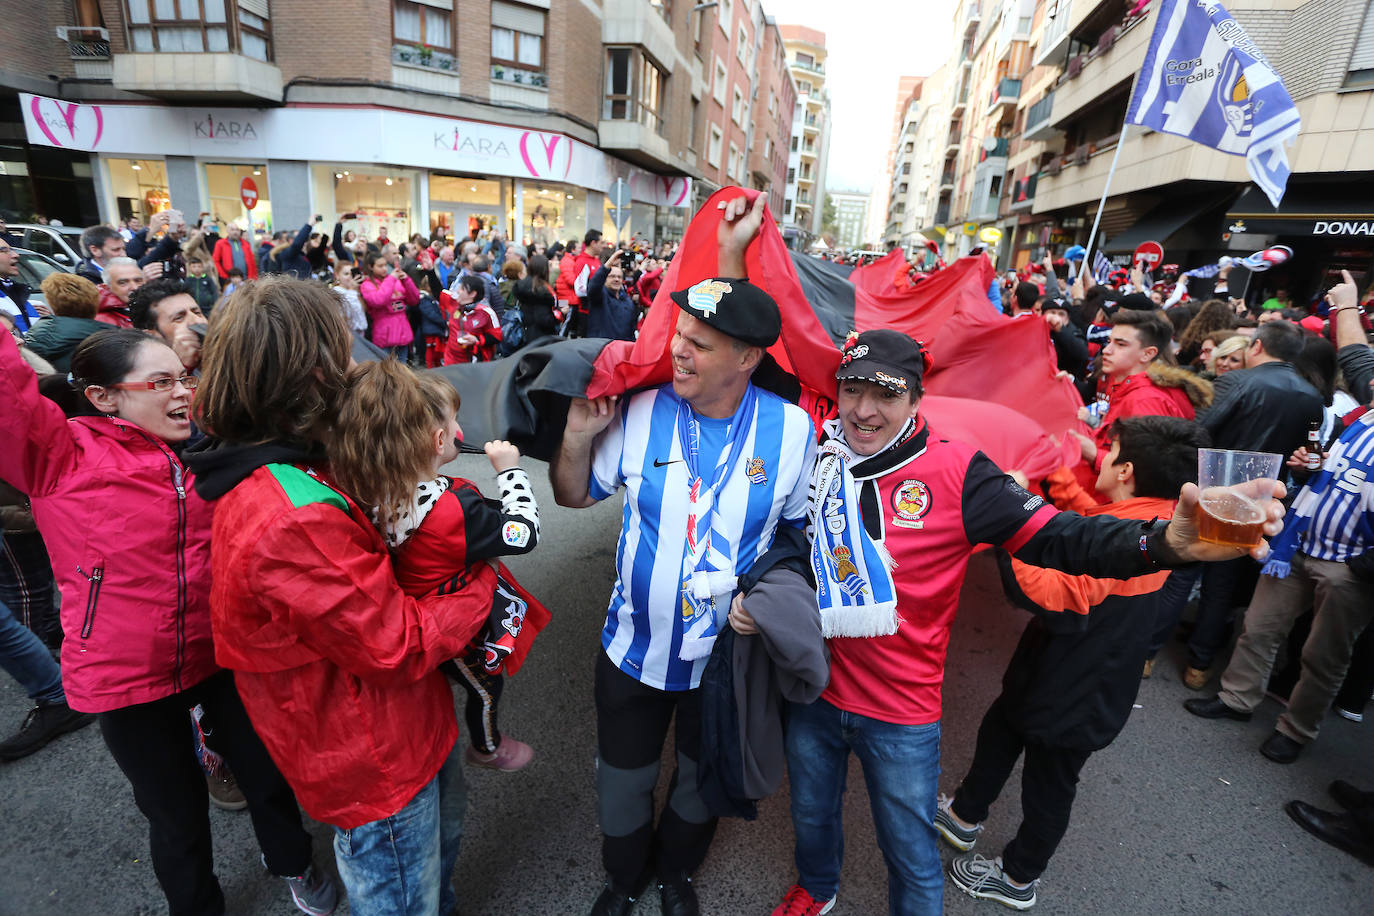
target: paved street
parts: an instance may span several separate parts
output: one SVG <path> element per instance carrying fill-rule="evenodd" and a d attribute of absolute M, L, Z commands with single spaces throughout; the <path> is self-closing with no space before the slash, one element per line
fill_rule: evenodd
<path fill-rule="evenodd" d="M 1374 894 L 1374 870 L 1306 835 L 1288 820 L 1280 805 L 1293 796 L 1323 804 L 1329 780 L 1341 777 L 1368 784 L 1374 752 L 1374 722 L 1359 725 L 1332 717 L 1304 759 L 1289 768 L 1269 763 L 1256 752 L 1278 709 L 1268 700 L 1250 724 L 1205 722 L 1185 714 L 1175 644 L 1140 693 L 1139 706 L 1120 739 L 1086 766 L 1070 831 L 1041 884 L 1038 912 L 1048 914 L 1368 914 Z M 545 599 L 555 615 L 523 672 L 509 682 L 502 708 L 502 729 L 533 744 L 538 755 L 527 771 L 512 775 L 470 771 L 468 834 L 456 874 L 465 915 L 584 913 L 598 890 L 600 873 L 593 785 L 594 727 L 590 684 L 620 516 L 618 500 L 578 513 L 553 507 L 543 464 L 530 462 L 542 511 L 544 540 L 533 556 L 511 564 L 526 586 Z M 148 858 L 146 826 L 94 726 L 0 770 L 0 796 L 8 828 L 0 836 L 0 915 L 48 913 L 81 916 L 166 913 Z M 942 790 L 951 791 L 969 762 L 978 719 L 998 689 L 1001 673 L 1026 617 L 1002 601 L 993 569 L 983 556 L 972 565 L 951 647 L 946 685 Z M 697 882 L 705 913 L 768 914 L 793 877 L 786 791 L 764 803 L 757 823 L 725 821 Z M 248 815 L 213 810 L 218 870 L 232 914 L 294 913 L 279 882 L 262 873 Z M 847 806 L 847 855 L 836 915 L 886 913 L 886 875 L 874 838 L 860 771 L 853 767 Z M 992 856 L 1012 834 L 1020 815 L 1014 790 L 995 809 L 979 847 Z M 0 684 L 0 724 L 7 733 L 21 721 L 28 701 L 7 677 Z M 1001 913 L 995 904 L 970 901 L 947 884 L 949 913 Z M 491 488 L 486 460 L 463 457 L 453 470 Z M 318 861 L 332 866 L 327 829 L 314 824 Z M 657 913 L 657 901 L 650 898 L 638 912 Z"/>

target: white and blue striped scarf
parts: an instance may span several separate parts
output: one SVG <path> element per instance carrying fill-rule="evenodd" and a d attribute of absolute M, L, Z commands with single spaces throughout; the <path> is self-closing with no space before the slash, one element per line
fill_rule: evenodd
<path fill-rule="evenodd" d="M 891 573 L 893 561 L 881 542 L 875 542 L 865 530 L 860 515 L 858 491 L 849 466 L 859 459 L 844 441 L 839 423 L 833 420 L 825 425 L 830 438 L 820 448 L 811 510 L 814 529 L 810 562 L 817 582 L 817 597 L 824 637 L 865 637 L 891 635 L 898 629 L 896 588 Z M 885 448 L 904 440 L 910 423 Z"/>

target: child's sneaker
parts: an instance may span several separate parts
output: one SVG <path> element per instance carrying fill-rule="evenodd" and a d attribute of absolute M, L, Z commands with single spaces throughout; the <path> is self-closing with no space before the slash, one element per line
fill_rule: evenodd
<path fill-rule="evenodd" d="M 1037 880 L 1023 888 L 1013 885 L 1003 869 L 1001 856 L 991 860 L 976 853 L 954 859 L 950 865 L 949 874 L 954 884 L 971 897 L 996 901 L 1016 910 L 1027 910 L 1035 905 Z"/>
<path fill-rule="evenodd" d="M 465 760 L 472 765 L 508 772 L 518 771 L 530 763 L 534 755 L 533 749 L 529 745 L 508 736 L 503 736 L 495 752 L 489 754 L 478 751 L 470 745 L 465 749 Z"/>
<path fill-rule="evenodd" d="M 939 794 L 934 824 L 943 839 L 956 850 L 965 852 L 973 848 L 983 828 L 982 823 L 966 829 L 956 821 L 951 810 L 952 798 L 944 794 Z"/>

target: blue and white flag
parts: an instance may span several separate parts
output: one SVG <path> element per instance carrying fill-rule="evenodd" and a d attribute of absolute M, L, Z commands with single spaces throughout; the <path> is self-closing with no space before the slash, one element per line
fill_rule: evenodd
<path fill-rule="evenodd" d="M 1104 285 L 1108 283 L 1111 274 L 1114 268 L 1111 262 L 1100 250 L 1093 251 L 1093 272 L 1094 280 L 1100 285 Z"/>
<path fill-rule="evenodd" d="M 1282 197 L 1290 171 L 1285 146 L 1299 135 L 1300 117 L 1280 77 L 1250 37 L 1217 0 L 1162 0 L 1144 64 L 1128 109 L 1126 121 L 1183 137 L 1233 155 L 1245 155 L 1250 176 L 1277 208 Z"/>

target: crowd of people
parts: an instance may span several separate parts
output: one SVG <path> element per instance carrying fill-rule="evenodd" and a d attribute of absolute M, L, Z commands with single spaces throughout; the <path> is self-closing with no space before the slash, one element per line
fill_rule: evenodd
<path fill-rule="evenodd" d="M 1197 591 L 1184 681 L 1200 693 L 1185 709 L 1206 719 L 1249 719 L 1265 693 L 1287 682 L 1286 709 L 1259 751 L 1278 764 L 1297 761 L 1329 707 L 1358 720 L 1374 687 L 1374 553 L 1372 381 L 1366 310 L 1348 273 L 1312 315 L 1240 313 L 1222 284 L 1203 302 L 1152 290 L 1142 275 L 1098 285 L 1084 272 L 1061 284 L 1054 265 L 988 290 L 1013 321 L 1044 321 L 1058 367 L 1082 395 L 1079 460 L 1037 480 L 997 466 L 973 444 L 942 438 L 920 409 L 931 354 L 908 335 L 881 328 L 850 335 L 834 375 L 835 414 L 817 430 L 807 412 L 754 382 L 786 320 L 769 292 L 749 281 L 744 254 L 762 230 L 765 196 L 722 203 L 717 275 L 672 291 L 671 382 L 618 397 L 572 398 L 549 476 L 559 505 L 584 508 L 623 492 L 625 509 L 595 678 L 597 806 L 606 879 L 593 916 L 628 915 L 652 884 L 670 916 L 702 911 L 692 879 L 709 851 L 718 820 L 789 782 L 797 875 L 774 916 L 817 916 L 835 907 L 845 838 L 840 815 L 850 753 L 863 765 L 894 915 L 940 913 L 945 885 L 939 841 L 959 850 L 948 877 L 963 892 L 1025 910 L 1068 827 L 1079 770 L 1123 729 L 1139 687 Z M 550 613 L 500 561 L 538 549 L 542 529 L 532 484 L 510 442 L 486 442 L 497 498 L 441 470 L 459 451 L 461 390 L 423 368 L 498 358 L 559 335 L 632 340 L 674 252 L 609 245 L 596 230 L 545 251 L 507 241 L 367 240 L 319 220 L 254 244 L 238 226 L 215 239 L 169 210 L 140 227 L 87 229 L 78 272 L 47 277 L 41 308 L 16 279 L 10 242 L 0 238 L 0 363 L 4 552 L 0 570 L 0 662 L 36 704 L 0 756 L 13 761 L 94 720 L 148 823 L 153 868 L 173 914 L 223 913 L 225 898 L 214 873 L 207 802 L 249 810 L 265 863 L 303 913 L 330 914 L 341 895 L 301 825 L 300 809 L 332 829 L 335 864 L 353 914 L 451 914 L 466 798 L 463 764 L 517 772 L 536 751 L 498 728 L 503 678 L 521 668 Z M 938 791 L 945 651 L 970 557 L 978 544 L 992 545 L 1008 599 L 1034 613 L 979 729 L 974 761 L 950 795 Z M 1267 542 L 1247 550 L 1199 537 L 1198 449 L 1206 446 L 1284 455 L 1287 481 L 1250 489 Z M 1374 861 L 1373 798 L 1345 785 L 1346 816 L 1295 803 L 1289 813 L 1308 830 Z M 984 821 L 1023 754 L 1022 826 L 997 857 L 974 852 Z M 676 748 L 669 793 L 656 817 L 654 792 L 670 727 Z M 452 682 L 462 687 L 468 743 L 460 743 Z M 1241 639 L 1223 668 L 1236 608 L 1244 611 Z M 727 738 L 702 723 L 721 716 L 745 725 Z M 385 358 L 354 363 L 359 335 Z M 1285 639 L 1288 673 L 1273 670 Z"/>

